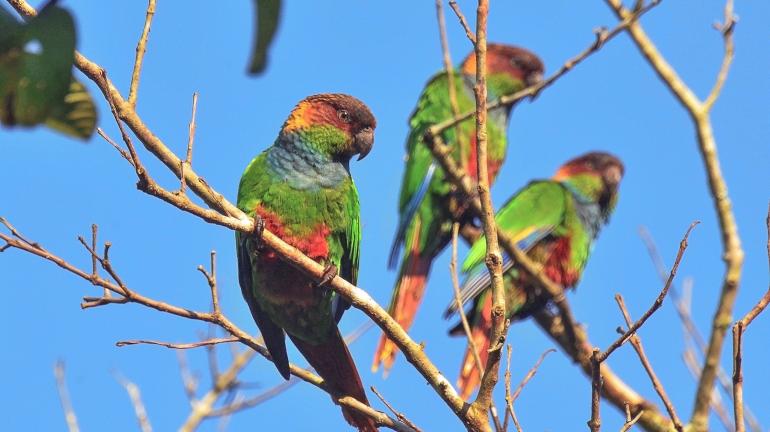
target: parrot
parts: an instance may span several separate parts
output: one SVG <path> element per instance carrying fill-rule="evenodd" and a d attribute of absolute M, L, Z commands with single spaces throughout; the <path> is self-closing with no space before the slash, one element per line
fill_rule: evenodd
<path fill-rule="evenodd" d="M 448 73 L 442 72 L 431 78 L 421 95 L 409 121 L 410 129 L 407 141 L 407 159 L 401 187 L 399 206 L 400 219 L 389 257 L 389 268 L 395 268 L 400 258 L 401 264 L 389 307 L 389 313 L 407 332 L 412 323 L 423 296 L 426 282 L 432 262 L 449 243 L 453 221 L 471 227 L 472 218 L 469 214 L 461 196 L 457 195 L 423 141 L 424 132 L 431 126 L 454 116 L 450 102 Z M 521 90 L 540 81 L 543 75 L 544 65 L 537 56 L 524 48 L 507 45 L 489 43 L 487 50 L 487 79 L 489 100 Z M 472 178 L 477 178 L 475 120 L 471 118 L 445 131 L 442 135 L 444 142 L 453 148 L 453 157 Z M 511 106 L 488 110 L 488 129 L 489 180 L 493 183 L 506 154 L 506 130 Z M 476 68 L 475 52 L 467 56 L 453 76 L 459 112 L 473 111 L 475 105 L 474 87 Z M 386 374 L 395 361 L 398 347 L 383 334 L 376 350 L 372 367 L 375 373 L 382 363 Z"/>
<path fill-rule="evenodd" d="M 235 233 L 239 280 L 243 296 L 258 327 L 278 372 L 286 380 L 290 375 L 285 339 L 286 333 L 302 355 L 324 380 L 332 394 L 349 395 L 368 406 L 368 401 L 355 364 L 337 326 L 342 314 L 350 305 L 349 301 L 324 286 L 338 274 L 352 284 L 357 282 L 359 264 L 361 229 L 358 193 L 349 171 L 349 161 L 356 153 L 360 161 L 373 148 L 376 120 L 368 107 L 358 99 L 344 94 L 320 94 L 307 97 L 296 105 L 283 125 L 273 145 L 254 158 L 244 171 L 239 184 L 237 207 L 255 219 L 254 234 Z M 299 271 L 261 243 L 261 233 L 265 228 L 326 268 L 320 282 Z M 374 421 L 367 416 L 343 407 L 342 411 L 346 421 L 362 432 L 377 431 Z"/>
<path fill-rule="evenodd" d="M 574 288 L 578 282 L 600 230 L 609 220 L 618 200 L 618 188 L 624 173 L 624 166 L 617 157 L 603 152 L 590 152 L 569 161 L 560 167 L 550 180 L 535 180 L 517 192 L 498 211 L 495 218 L 498 228 L 504 232 L 516 243 L 518 248 L 540 266 L 544 275 L 554 282 L 566 288 Z M 486 239 L 482 236 L 471 247 L 461 269 L 468 275 L 461 289 L 462 304 L 474 300 L 467 314 L 473 339 L 483 366 L 488 356 L 492 301 L 490 275 L 484 262 L 486 251 Z M 503 265 L 503 278 L 507 319 L 512 322 L 522 320 L 546 307 L 550 297 L 505 254 Z M 457 384 L 462 398 L 467 399 L 479 385 L 480 377 L 470 343 L 463 360 Z M 453 300 L 444 315 L 447 319 L 457 312 L 457 303 Z M 452 336 L 465 335 L 461 322 L 450 330 Z"/>

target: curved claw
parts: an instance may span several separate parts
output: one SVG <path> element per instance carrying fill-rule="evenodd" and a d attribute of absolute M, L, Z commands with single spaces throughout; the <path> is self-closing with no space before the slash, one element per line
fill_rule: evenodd
<path fill-rule="evenodd" d="M 252 233 L 252 236 L 255 241 L 255 249 L 259 251 L 264 249 L 263 237 L 263 233 L 265 228 L 265 224 L 263 219 L 258 215 L 254 216 L 255 221 L 254 225 L 254 229 Z"/>
<path fill-rule="evenodd" d="M 325 268 L 320 280 L 317 284 L 317 287 L 324 287 L 328 285 L 338 274 L 338 269 L 335 265 L 331 264 Z"/>

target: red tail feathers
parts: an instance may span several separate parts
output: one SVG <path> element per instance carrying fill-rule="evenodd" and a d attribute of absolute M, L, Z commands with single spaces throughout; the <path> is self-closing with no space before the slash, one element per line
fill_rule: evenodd
<path fill-rule="evenodd" d="M 420 256 L 414 249 L 402 265 L 399 282 L 394 292 L 389 309 L 389 313 L 406 332 L 411 326 L 424 294 L 427 277 L 433 258 Z M 382 334 L 373 360 L 372 371 L 376 372 L 381 363 L 383 366 L 385 376 L 389 369 L 393 366 L 398 350 L 397 346 L 384 334 Z"/>
<path fill-rule="evenodd" d="M 350 353 L 338 329 L 334 328 L 334 335 L 327 341 L 320 345 L 313 345 L 290 336 L 298 349 L 316 371 L 330 387 L 332 391 L 340 395 L 348 395 L 369 406 L 362 382 Z M 361 432 L 377 432 L 377 428 L 373 419 L 356 411 L 343 407 L 342 410 L 345 420 Z"/>
<path fill-rule="evenodd" d="M 481 362 L 482 368 L 485 367 L 488 356 L 488 351 L 490 343 L 489 338 L 489 334 L 491 327 L 491 296 L 487 296 L 477 322 L 473 326 L 471 330 L 471 335 L 478 352 Z M 469 345 L 466 351 L 461 368 L 459 377 L 457 381 L 457 385 L 460 391 L 460 397 L 466 401 L 480 384 L 481 374 L 476 365 L 471 346 Z"/>

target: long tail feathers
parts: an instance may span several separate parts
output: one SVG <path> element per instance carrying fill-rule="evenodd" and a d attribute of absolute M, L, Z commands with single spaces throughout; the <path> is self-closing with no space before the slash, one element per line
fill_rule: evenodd
<path fill-rule="evenodd" d="M 491 296 L 488 296 L 484 304 L 480 315 L 471 330 L 471 335 L 478 352 L 481 362 L 482 367 L 485 367 L 488 356 L 488 351 L 490 343 L 489 338 L 489 334 L 491 327 Z M 463 360 L 457 384 L 462 399 L 467 400 L 479 386 L 481 379 L 481 374 L 476 365 L 475 358 L 469 343 Z"/>
<path fill-rule="evenodd" d="M 403 264 L 398 284 L 394 291 L 388 311 L 404 330 L 408 331 L 412 324 L 423 297 L 427 278 L 433 258 L 429 256 L 421 256 L 414 250 L 406 258 Z M 394 363 L 398 349 L 396 345 L 383 333 L 380 339 L 374 358 L 371 371 L 376 372 L 382 363 L 385 376 Z"/>
<path fill-rule="evenodd" d="M 350 353 L 338 329 L 334 329 L 334 334 L 329 340 L 320 345 L 313 345 L 290 336 L 298 349 L 311 365 L 331 388 L 334 392 L 340 395 L 348 395 L 369 406 L 362 382 Z M 348 423 L 355 427 L 361 432 L 376 432 L 378 429 L 373 419 L 356 411 L 343 407 L 342 409 L 343 415 Z"/>

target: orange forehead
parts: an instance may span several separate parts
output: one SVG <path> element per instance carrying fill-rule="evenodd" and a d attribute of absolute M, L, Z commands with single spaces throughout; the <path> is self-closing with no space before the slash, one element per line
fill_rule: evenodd
<path fill-rule="evenodd" d="M 303 100 L 294 109 L 287 120 L 284 126 L 284 130 L 288 132 L 293 130 L 304 129 L 314 125 L 329 124 L 344 129 L 346 125 L 340 120 L 335 109 L 328 104 L 305 100 Z"/>

